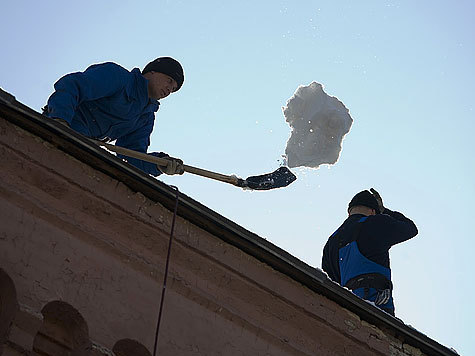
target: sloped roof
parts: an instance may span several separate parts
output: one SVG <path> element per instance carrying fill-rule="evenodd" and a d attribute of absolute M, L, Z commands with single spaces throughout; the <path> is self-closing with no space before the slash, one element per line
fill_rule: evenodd
<path fill-rule="evenodd" d="M 423 352 L 432 355 L 458 355 L 455 351 L 451 350 L 413 328 L 406 325 L 400 320 L 386 313 L 357 297 L 352 293 L 333 282 L 319 269 L 310 266 L 271 243 L 187 196 L 181 192 L 179 200 L 178 215 L 228 243 L 231 244 L 319 294 L 323 295 L 356 314 L 362 319 L 384 330 L 390 329 L 401 341 L 418 348 Z M 74 157 L 128 185 L 133 190 L 139 192 L 173 211 L 175 199 L 175 190 L 163 182 L 159 181 L 104 150 L 83 136 L 66 127 L 47 118 L 15 100 L 14 96 L 0 89 L 0 113 L 1 117 L 49 142 Z"/>

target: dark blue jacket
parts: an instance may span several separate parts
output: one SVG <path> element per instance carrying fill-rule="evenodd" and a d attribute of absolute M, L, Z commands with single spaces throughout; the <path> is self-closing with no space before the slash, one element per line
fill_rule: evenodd
<path fill-rule="evenodd" d="M 53 118 L 60 118 L 68 122 L 72 129 L 90 138 L 116 140 L 116 145 L 145 153 L 150 143 L 150 136 L 154 126 L 155 114 L 159 107 L 159 102 L 148 98 L 148 82 L 137 67 L 130 72 L 117 64 L 109 62 L 90 66 L 83 72 L 71 73 L 58 80 L 54 85 L 55 91 L 48 100 L 46 115 Z M 155 176 L 161 174 L 156 165 L 151 163 L 119 155 L 130 163 L 144 171 Z"/>
<path fill-rule="evenodd" d="M 351 289 L 359 296 L 365 299 L 375 301 L 377 290 L 392 288 L 389 253 L 389 249 L 394 245 L 407 240 L 417 235 L 417 228 L 413 222 L 401 213 L 385 209 L 384 213 L 366 217 L 360 214 L 351 215 L 345 221 L 328 240 L 323 250 L 322 267 L 332 280 Z M 370 278 L 365 280 L 372 288 L 366 296 L 363 288 L 351 288 L 349 282 L 357 280 L 359 276 L 369 276 Z M 392 296 L 390 301 L 381 307 L 394 311 Z"/>

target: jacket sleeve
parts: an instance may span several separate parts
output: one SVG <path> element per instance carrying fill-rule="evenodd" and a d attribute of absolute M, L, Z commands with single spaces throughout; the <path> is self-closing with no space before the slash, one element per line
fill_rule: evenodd
<path fill-rule="evenodd" d="M 330 237 L 330 238 L 325 245 L 323 250 L 322 259 L 322 270 L 327 273 L 330 279 L 338 283 L 340 283 L 339 269 L 336 267 L 335 269 L 335 257 L 337 260 L 337 256 L 334 255 L 335 251 L 331 251 L 335 249 L 334 248 L 332 249 L 331 243 L 330 239 L 333 237 Z"/>
<path fill-rule="evenodd" d="M 145 123 L 145 124 L 128 134 L 117 139 L 116 145 L 143 153 L 147 153 L 148 146 L 150 145 L 150 136 L 152 132 L 154 124 L 154 114 L 150 112 L 141 117 Z M 148 162 L 118 154 L 117 156 L 127 160 L 131 164 L 145 172 L 154 176 L 158 176 L 163 173 L 158 169 L 157 165 L 150 162 Z"/>
<path fill-rule="evenodd" d="M 120 66 L 114 63 L 109 62 L 107 63 L 97 64 L 89 67 L 83 72 L 79 72 L 68 74 L 59 79 L 54 85 L 55 91 L 48 100 L 46 114 L 50 117 L 60 118 L 70 123 L 78 106 L 85 101 L 94 100 L 112 95 L 126 86 L 128 81 L 129 72 Z"/>
<path fill-rule="evenodd" d="M 376 235 L 379 235 L 379 238 L 373 239 L 374 243 L 388 249 L 392 246 L 410 239 L 414 237 L 418 234 L 418 229 L 412 220 L 406 217 L 401 212 L 392 211 L 386 208 L 383 214 L 379 214 L 372 217 L 372 228 Z"/>

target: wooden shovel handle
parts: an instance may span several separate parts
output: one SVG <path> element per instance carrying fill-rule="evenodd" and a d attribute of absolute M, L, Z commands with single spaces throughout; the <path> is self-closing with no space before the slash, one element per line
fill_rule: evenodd
<path fill-rule="evenodd" d="M 106 147 L 108 150 L 130 157 L 149 162 L 165 167 L 168 164 L 169 160 L 144 153 L 132 150 L 118 146 L 109 144 L 95 140 L 91 140 L 95 143 L 100 146 Z M 184 170 L 189 173 L 205 177 L 239 186 L 239 178 L 235 176 L 230 176 L 187 165 L 184 165 Z"/>

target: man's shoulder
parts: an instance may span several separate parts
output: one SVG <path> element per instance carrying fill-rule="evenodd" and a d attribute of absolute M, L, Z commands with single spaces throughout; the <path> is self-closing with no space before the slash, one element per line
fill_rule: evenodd
<path fill-rule="evenodd" d="M 91 65 L 89 68 L 95 68 L 93 67 L 100 68 L 104 68 L 111 69 L 115 70 L 129 73 L 129 71 L 127 69 L 116 63 L 114 62 L 108 61 L 106 62 L 96 63 Z"/>
<path fill-rule="evenodd" d="M 113 62 L 105 62 L 101 63 L 93 64 L 88 67 L 86 71 L 93 73 L 98 76 L 105 78 L 110 77 L 114 77 L 114 79 L 128 80 L 134 77 L 133 71 L 130 71 L 118 64 Z"/>
<path fill-rule="evenodd" d="M 375 234 L 387 233 L 387 232 L 392 230 L 394 225 L 393 225 L 397 220 L 391 216 L 384 214 L 378 214 L 372 215 L 367 217 L 364 221 L 361 228 L 362 233 L 360 234 L 363 236 L 371 236 Z"/>
<path fill-rule="evenodd" d="M 375 214 L 377 215 L 373 215 L 366 217 L 368 218 L 364 220 L 370 224 L 382 224 L 396 220 L 395 219 L 395 218 L 387 214 Z"/>

